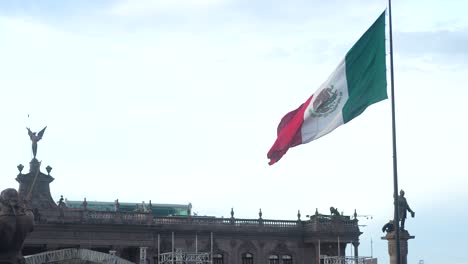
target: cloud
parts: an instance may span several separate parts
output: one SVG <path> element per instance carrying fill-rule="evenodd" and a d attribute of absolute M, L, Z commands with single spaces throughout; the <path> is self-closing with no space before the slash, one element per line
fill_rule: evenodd
<path fill-rule="evenodd" d="M 446 30 L 428 31 L 406 32 L 395 32 L 394 39 L 395 55 L 406 62 L 401 66 L 407 70 L 439 71 L 442 70 L 458 71 L 466 69 L 468 58 L 468 46 L 465 44 L 468 43 L 468 28 L 464 28 L 459 30 Z"/>
<path fill-rule="evenodd" d="M 171 12 L 185 10 L 204 9 L 208 9 L 221 6 L 230 0 L 139 0 L 135 1 L 125 0 L 118 3 L 110 8 L 109 13 L 120 16 L 130 17 L 137 16 L 150 16 L 159 14 L 163 14 L 167 12 Z"/>
<path fill-rule="evenodd" d="M 401 51 L 409 54 L 422 55 L 429 54 L 452 55 L 462 55 L 468 53 L 468 46 L 465 44 L 468 43 L 468 27 L 463 29 L 454 31 L 443 30 L 427 32 L 398 32 L 395 37 L 395 41 L 401 46 Z"/>

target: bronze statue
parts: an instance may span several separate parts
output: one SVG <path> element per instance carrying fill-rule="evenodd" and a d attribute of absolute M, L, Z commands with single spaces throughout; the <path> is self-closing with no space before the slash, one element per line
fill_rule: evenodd
<path fill-rule="evenodd" d="M 37 150 L 37 142 L 41 140 L 47 126 L 46 125 L 36 136 L 36 132 L 32 132 L 29 128 L 27 128 L 28 132 L 28 136 L 29 135 L 32 142 L 32 149 L 34 158 L 36 158 Z"/>
<path fill-rule="evenodd" d="M 407 212 L 410 212 L 412 217 L 414 218 L 415 214 L 415 212 L 411 210 L 410 206 L 409 206 L 405 197 L 404 196 L 405 192 L 402 190 L 400 190 L 400 194 L 398 197 L 399 221 L 401 222 L 400 226 L 401 230 L 404 230 L 405 221 L 407 217 Z"/>
<path fill-rule="evenodd" d="M 382 232 L 385 232 L 389 233 L 394 231 L 395 229 L 394 225 L 394 221 L 393 220 L 389 220 L 389 222 L 385 224 L 382 228 Z"/>
<path fill-rule="evenodd" d="M 340 216 L 340 214 L 337 208 L 331 207 L 330 208 L 330 212 L 332 216 Z"/>
<path fill-rule="evenodd" d="M 65 207 L 66 207 L 66 205 L 64 201 L 63 195 L 61 195 L 59 201 L 56 203 L 58 203 L 58 207 L 62 208 Z"/>
<path fill-rule="evenodd" d="M 20 202 L 18 192 L 14 189 L 11 188 L 3 190 L 0 194 L 0 263 L 11 264 L 18 264 L 26 263 L 21 253 L 24 241 L 29 233 L 33 231 L 34 221 L 33 213 L 25 208 Z"/>

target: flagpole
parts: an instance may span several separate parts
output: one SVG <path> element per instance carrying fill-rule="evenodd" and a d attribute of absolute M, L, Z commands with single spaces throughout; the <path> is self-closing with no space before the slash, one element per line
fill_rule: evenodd
<path fill-rule="evenodd" d="M 398 205 L 398 185 L 397 162 L 396 139 L 396 132 L 395 109 L 394 79 L 393 53 L 392 25 L 391 0 L 389 0 L 389 31 L 390 53 L 390 67 L 391 89 L 391 94 L 392 116 L 392 130 L 393 152 L 393 170 L 394 192 L 394 224 L 396 231 L 396 263 L 399 264 L 401 263 L 400 240 L 399 214 Z"/>

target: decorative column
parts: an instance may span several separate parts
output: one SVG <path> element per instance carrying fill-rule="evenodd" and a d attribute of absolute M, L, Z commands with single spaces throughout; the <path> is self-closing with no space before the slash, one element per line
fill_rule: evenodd
<path fill-rule="evenodd" d="M 353 242 L 352 244 L 354 248 L 354 251 L 355 263 L 358 263 L 358 259 L 359 255 L 358 251 L 358 247 L 360 243 L 358 242 Z"/>
<path fill-rule="evenodd" d="M 147 260 L 146 262 L 147 256 L 147 248 L 149 247 L 140 247 L 140 259 L 139 263 L 142 264 L 147 264 Z"/>
<path fill-rule="evenodd" d="M 401 230 L 400 233 L 400 258 L 401 256 L 400 263 L 403 264 L 407 264 L 408 245 L 408 241 L 409 239 L 413 239 L 416 237 L 410 235 L 407 230 Z M 388 232 L 386 236 L 381 238 L 384 240 L 388 240 L 388 251 L 390 258 L 390 264 L 397 264 L 396 249 L 396 231 L 392 231 L 394 232 Z"/>
<path fill-rule="evenodd" d="M 321 252 L 321 241 L 319 240 L 315 243 L 313 244 L 315 244 L 316 254 L 316 263 L 319 264 L 320 264 Z"/>

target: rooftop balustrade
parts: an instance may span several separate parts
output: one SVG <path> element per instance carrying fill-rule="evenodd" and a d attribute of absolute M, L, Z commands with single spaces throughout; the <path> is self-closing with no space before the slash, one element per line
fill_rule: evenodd
<path fill-rule="evenodd" d="M 305 221 L 299 220 L 280 220 L 264 219 L 260 218 L 256 219 L 224 218 L 197 216 L 170 216 L 160 217 L 144 212 L 129 212 L 99 211 L 80 209 L 59 208 L 58 210 L 44 210 L 40 212 L 40 217 L 36 218 L 38 223 L 57 223 L 80 224 L 117 224 L 140 225 L 191 225 L 204 226 L 202 225 L 225 227 L 248 228 L 276 230 L 286 230 L 303 229 L 310 232 L 359 232 L 358 221 L 347 216 L 338 216 L 316 215 Z"/>

